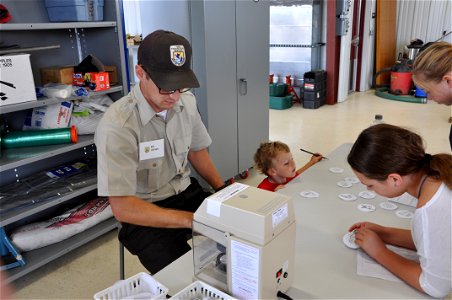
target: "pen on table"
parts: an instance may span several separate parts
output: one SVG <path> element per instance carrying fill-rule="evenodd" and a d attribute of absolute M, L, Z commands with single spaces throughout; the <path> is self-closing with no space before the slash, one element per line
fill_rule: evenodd
<path fill-rule="evenodd" d="M 308 151 L 304 149 L 300 148 L 300 150 L 304 152 L 315 156 L 319 156 L 319 154 L 311 152 L 312 151 Z M 322 159 L 328 159 L 327 157 L 323 156 Z"/>

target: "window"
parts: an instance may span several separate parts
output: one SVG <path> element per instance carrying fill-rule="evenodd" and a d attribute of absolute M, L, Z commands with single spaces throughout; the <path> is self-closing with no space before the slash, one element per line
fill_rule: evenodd
<path fill-rule="evenodd" d="M 270 6 L 270 74 L 275 74 L 275 78 L 282 77 L 279 81 L 285 82 L 285 75 L 292 75 L 293 84 L 298 85 L 297 81 L 303 78 L 304 73 L 311 70 L 311 55 L 312 33 L 312 5 L 297 5 L 288 6 L 280 5 L 276 6 L 274 5 Z"/>
<path fill-rule="evenodd" d="M 322 1 L 318 0 L 279 0 L 271 2 L 270 11 L 270 67 L 269 74 L 275 74 L 275 80 L 285 83 L 285 76 L 292 75 L 292 81 L 295 86 L 301 86 L 304 73 L 314 69 L 320 68 L 320 46 L 325 45 L 318 42 L 321 40 L 322 20 Z"/>

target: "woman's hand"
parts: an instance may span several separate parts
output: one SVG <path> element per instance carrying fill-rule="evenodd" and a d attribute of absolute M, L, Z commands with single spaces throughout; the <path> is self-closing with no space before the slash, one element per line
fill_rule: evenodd
<path fill-rule="evenodd" d="M 379 237 L 378 233 L 369 228 L 367 226 L 356 229 L 357 231 L 355 235 L 355 243 L 361 247 L 368 255 L 374 258 L 379 254 L 383 253 L 387 249 L 385 244 L 381 238 Z"/>
<path fill-rule="evenodd" d="M 370 222 L 359 222 L 352 225 L 349 229 L 349 231 L 355 231 L 355 243 L 361 247 L 369 256 L 373 257 L 380 252 L 386 249 L 385 243 L 380 235 L 382 232 L 383 234 L 384 227 Z"/>
<path fill-rule="evenodd" d="M 356 229 L 361 229 L 366 228 L 378 233 L 382 231 L 384 227 L 370 222 L 359 222 L 354 224 L 347 230 L 350 232 Z"/>
<path fill-rule="evenodd" d="M 367 229 L 372 231 L 377 234 L 379 238 L 384 244 L 388 244 L 406 248 L 411 249 L 417 251 L 415 246 L 411 235 L 411 231 L 408 229 L 404 229 L 387 227 L 372 223 L 368 222 L 359 222 L 352 225 L 348 230 L 351 231 L 355 230 L 357 232 L 363 229 Z"/>

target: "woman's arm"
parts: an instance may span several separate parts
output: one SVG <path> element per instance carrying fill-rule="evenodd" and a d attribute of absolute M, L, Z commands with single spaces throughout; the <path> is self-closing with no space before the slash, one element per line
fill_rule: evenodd
<path fill-rule="evenodd" d="M 412 238 L 411 231 L 407 229 L 403 229 L 388 227 L 383 226 L 369 222 L 360 222 L 352 225 L 349 229 L 350 232 L 356 229 L 360 230 L 365 228 L 371 230 L 376 233 L 379 237 L 384 243 L 402 247 L 413 250 L 416 250 L 416 248 Z"/>
<path fill-rule="evenodd" d="M 395 253 L 387 248 L 379 233 L 376 232 L 371 229 L 365 227 L 361 227 L 356 234 L 355 239 L 355 243 L 361 247 L 365 252 L 392 273 L 407 283 L 420 291 L 424 292 L 420 285 L 419 278 L 422 271 L 420 264 L 418 262 L 407 259 Z M 394 228 L 387 228 L 381 226 L 379 228 L 392 229 Z M 405 236 L 404 231 L 401 236 Z M 400 232 L 397 229 L 396 234 Z"/>
<path fill-rule="evenodd" d="M 419 279 L 422 271 L 420 263 L 412 260 L 407 259 L 397 254 L 390 250 L 385 247 L 385 250 L 375 254 L 374 259 L 392 273 L 413 287 L 422 292 L 424 292 L 420 285 Z"/>

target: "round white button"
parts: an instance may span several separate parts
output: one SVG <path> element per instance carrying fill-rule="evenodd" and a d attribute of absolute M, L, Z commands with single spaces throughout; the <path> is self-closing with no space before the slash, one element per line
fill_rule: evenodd
<path fill-rule="evenodd" d="M 414 214 L 411 212 L 407 210 L 397 210 L 396 213 L 397 216 L 401 218 L 412 218 Z"/>
<path fill-rule="evenodd" d="M 354 184 L 359 183 L 359 179 L 355 177 L 346 177 L 344 180 L 347 182 Z"/>
<path fill-rule="evenodd" d="M 319 197 L 319 193 L 315 192 L 316 191 L 307 190 L 305 191 L 300 192 L 300 194 L 302 197 L 309 198 L 314 198 Z"/>
<path fill-rule="evenodd" d="M 398 208 L 399 207 L 395 204 L 391 202 L 387 201 L 386 202 L 382 202 L 379 204 L 381 208 L 385 209 L 386 210 L 394 210 Z"/>
<path fill-rule="evenodd" d="M 338 186 L 348 188 L 352 186 L 352 183 L 348 182 L 344 180 L 337 182 L 337 184 Z"/>
<path fill-rule="evenodd" d="M 353 231 L 351 232 L 347 232 L 343 237 L 343 243 L 348 247 L 352 249 L 358 249 L 359 247 L 355 242 L 355 232 Z"/>
<path fill-rule="evenodd" d="M 361 211 L 366 212 L 372 212 L 376 210 L 374 209 L 376 209 L 374 205 L 365 203 L 362 203 L 358 205 L 358 209 Z"/>
<path fill-rule="evenodd" d="M 344 194 L 339 194 L 338 196 L 341 200 L 348 201 L 353 201 L 357 199 L 357 197 L 355 195 L 346 193 L 342 193 Z"/>
<path fill-rule="evenodd" d="M 370 191 L 362 191 L 358 194 L 359 196 L 360 197 L 366 199 L 372 199 L 376 197 L 376 194 L 374 192 Z"/>
<path fill-rule="evenodd" d="M 329 169 L 330 172 L 335 173 L 343 173 L 344 171 L 344 169 L 337 167 L 333 167 Z"/>

